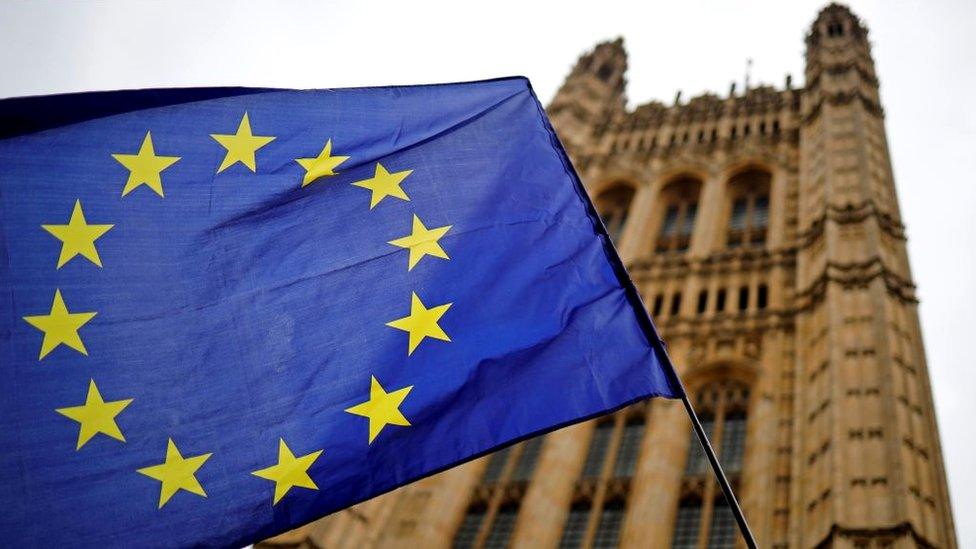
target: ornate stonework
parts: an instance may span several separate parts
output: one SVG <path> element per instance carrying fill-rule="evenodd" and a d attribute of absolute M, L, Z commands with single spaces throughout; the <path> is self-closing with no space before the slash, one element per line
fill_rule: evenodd
<path fill-rule="evenodd" d="M 876 75 L 864 24 L 845 7 L 833 4 L 821 11 L 807 36 L 805 87 L 732 89 L 727 97 L 708 94 L 668 106 L 653 101 L 628 112 L 625 105 L 627 59 L 622 40 L 604 43 L 580 58 L 547 111 L 589 190 L 661 332 L 727 470 L 761 547 L 957 547 L 905 239 L 894 185 Z M 518 547 L 730 547 L 737 543 L 727 508 L 690 435 L 690 425 L 679 403 L 656 400 L 522 444 L 409 486 L 270 541 L 266 545 L 339 548 Z"/>

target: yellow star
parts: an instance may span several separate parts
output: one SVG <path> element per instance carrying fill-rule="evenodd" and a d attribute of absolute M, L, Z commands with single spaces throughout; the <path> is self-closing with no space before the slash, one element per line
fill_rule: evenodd
<path fill-rule="evenodd" d="M 315 490 L 319 488 L 306 472 L 323 451 L 319 450 L 297 458 L 281 437 L 279 441 L 278 464 L 253 472 L 253 475 L 275 482 L 275 491 L 273 501 L 274 506 L 291 488 L 296 486 Z"/>
<path fill-rule="evenodd" d="M 162 508 L 170 499 L 173 495 L 181 489 L 205 497 L 206 493 L 195 476 L 196 471 L 211 457 L 212 453 L 208 453 L 192 457 L 184 458 L 171 438 L 168 441 L 165 461 L 161 464 L 138 469 L 137 472 L 161 482 L 161 489 L 158 508 Z"/>
<path fill-rule="evenodd" d="M 85 404 L 80 406 L 61 408 L 55 409 L 58 413 L 80 423 L 80 428 L 76 451 L 82 447 L 98 433 L 102 433 L 114 439 L 124 442 L 126 441 L 114 419 L 122 411 L 134 400 L 128 399 L 106 402 L 103 399 L 93 379 L 91 379 Z"/>
<path fill-rule="evenodd" d="M 386 425 L 411 426 L 409 422 L 400 412 L 399 407 L 414 386 L 410 386 L 388 393 L 383 388 L 375 377 L 371 375 L 371 384 L 369 400 L 345 410 L 347 413 L 369 418 L 369 443 L 371 444 Z"/>
<path fill-rule="evenodd" d="M 87 356 L 87 351 L 78 333 L 79 329 L 98 314 L 94 312 L 74 313 L 69 312 L 62 297 L 59 288 L 55 294 L 50 313 L 46 315 L 24 316 L 24 320 L 39 330 L 45 332 L 39 357 L 40 361 L 62 343 Z"/>
<path fill-rule="evenodd" d="M 130 171 L 128 179 L 122 192 L 123 197 L 133 190 L 144 184 L 157 193 L 160 197 L 164 197 L 160 173 L 182 158 L 180 157 L 156 156 L 150 132 L 148 130 L 138 153 L 134 155 L 128 154 L 112 154 L 113 158 Z"/>
<path fill-rule="evenodd" d="M 307 171 L 302 182 L 302 187 L 307 186 L 317 179 L 324 177 L 337 175 L 334 169 L 350 157 L 348 156 L 332 156 L 331 152 L 332 148 L 331 138 L 325 145 L 321 153 L 316 158 L 300 158 L 295 160 Z"/>
<path fill-rule="evenodd" d="M 369 179 L 359 181 L 352 183 L 353 185 L 372 190 L 370 205 L 371 210 L 386 197 L 391 196 L 407 201 L 411 200 L 400 186 L 404 179 L 411 174 L 413 170 L 408 170 L 397 172 L 391 174 L 378 162 L 375 168 L 374 176 Z"/>
<path fill-rule="evenodd" d="M 63 242 L 57 266 L 58 270 L 74 257 L 80 254 L 99 267 L 103 267 L 94 242 L 103 235 L 115 225 L 109 224 L 91 225 L 87 224 L 80 201 L 76 200 L 71 217 L 67 225 L 42 225 L 43 229 Z"/>
<path fill-rule="evenodd" d="M 429 229 L 424 224 L 416 214 L 413 217 L 412 235 L 387 242 L 392 245 L 409 249 L 408 272 L 426 255 L 446 259 L 450 258 L 437 241 L 451 229 L 452 225 Z"/>
<path fill-rule="evenodd" d="M 411 305 L 411 311 L 409 316 L 392 321 L 385 325 L 409 332 L 409 340 L 408 357 L 427 336 L 428 337 L 450 342 L 450 338 L 440 327 L 437 322 L 446 312 L 451 307 L 452 303 L 443 304 L 429 309 L 424 306 L 417 294 L 412 292 Z"/>
<path fill-rule="evenodd" d="M 235 135 L 211 134 L 213 138 L 228 151 L 216 173 L 220 173 L 237 162 L 241 162 L 253 172 L 256 172 L 256 164 L 255 155 L 256 151 L 271 142 L 276 137 L 266 136 L 253 136 L 248 116 L 245 112 Z"/>

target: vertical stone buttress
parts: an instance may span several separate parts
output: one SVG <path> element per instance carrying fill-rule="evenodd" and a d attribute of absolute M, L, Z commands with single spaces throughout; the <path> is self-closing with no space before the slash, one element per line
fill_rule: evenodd
<path fill-rule="evenodd" d="M 956 547 L 939 442 L 903 231 L 897 204 L 878 88 L 866 27 L 845 7 L 831 4 L 820 13 L 807 37 L 806 86 L 802 101 L 798 270 L 797 367 L 801 384 L 795 403 L 799 435 L 795 440 L 794 511 L 791 516 L 794 545 L 807 547 L 823 543 L 842 547 L 874 542 L 906 546 Z"/>

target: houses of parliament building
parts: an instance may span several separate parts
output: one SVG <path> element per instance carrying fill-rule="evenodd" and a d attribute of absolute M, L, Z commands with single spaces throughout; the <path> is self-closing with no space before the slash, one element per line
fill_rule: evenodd
<path fill-rule="evenodd" d="M 833 4 L 821 10 L 806 36 L 805 84 L 730 90 L 727 96 L 707 94 L 666 105 L 655 101 L 627 110 L 625 98 L 627 55 L 621 40 L 600 44 L 579 59 L 547 110 L 665 341 L 761 548 L 953 548 L 957 546 L 906 244 L 893 178 L 877 76 L 864 23 L 844 6 Z M 743 546 L 728 506 L 706 462 L 680 402 L 657 399 L 527 441 L 392 492 L 263 543 L 265 547 L 366 548 L 719 548 Z"/>

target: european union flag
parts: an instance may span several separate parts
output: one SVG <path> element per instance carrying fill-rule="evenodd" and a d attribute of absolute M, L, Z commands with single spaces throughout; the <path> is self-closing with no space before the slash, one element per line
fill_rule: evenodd
<path fill-rule="evenodd" d="M 167 90 L 97 93 L 0 101 L 0 375 L 0 528 L 6 540 L 24 546 L 238 546 L 262 539 L 522 439 L 595 416 L 651 396 L 678 397 L 682 390 L 640 300 L 526 79 L 515 78 L 467 84 L 316 91 L 236 89 Z"/>

